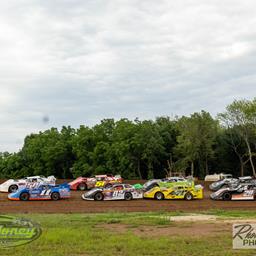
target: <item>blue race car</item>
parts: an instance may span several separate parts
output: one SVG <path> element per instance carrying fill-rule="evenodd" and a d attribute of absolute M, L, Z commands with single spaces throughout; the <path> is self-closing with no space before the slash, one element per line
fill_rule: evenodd
<path fill-rule="evenodd" d="M 70 186 L 66 183 L 63 184 L 54 186 L 50 185 L 48 185 L 38 184 L 38 186 L 32 187 L 28 187 L 20 189 L 15 192 L 8 195 L 8 199 L 11 200 L 19 200 L 23 201 L 34 200 L 52 200 L 56 201 L 60 199 L 66 198 L 70 198 Z"/>

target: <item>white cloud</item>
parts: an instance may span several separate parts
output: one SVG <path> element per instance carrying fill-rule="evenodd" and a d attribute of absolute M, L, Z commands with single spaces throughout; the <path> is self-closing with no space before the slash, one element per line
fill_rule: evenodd
<path fill-rule="evenodd" d="M 50 1 L 15 0 L 0 2 L 0 104 L 1 110 L 0 151 L 8 150 L 12 151 L 20 149 L 24 135 L 54 126 L 68 125 L 77 126 L 83 123 L 92 125 L 107 117 L 150 118 L 162 115 L 182 115 L 205 109 L 214 115 L 218 112 L 223 111 L 226 105 L 236 98 L 251 98 L 255 96 L 256 34 L 254 30 L 256 22 L 256 5 L 254 1 L 220 0 L 214 2 L 185 0 L 175 2 L 167 0 L 156 1 L 152 0 L 112 0 L 108 1 L 96 0 L 86 1 L 80 0 L 68 1 L 64 0 Z M 46 125 L 42 119 L 49 116 L 49 121 Z"/>

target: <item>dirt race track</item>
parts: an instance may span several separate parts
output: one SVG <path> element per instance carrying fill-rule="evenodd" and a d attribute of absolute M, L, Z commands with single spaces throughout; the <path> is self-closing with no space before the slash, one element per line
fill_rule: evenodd
<path fill-rule="evenodd" d="M 71 191 L 71 199 L 67 199 L 58 201 L 30 201 L 26 202 L 18 201 L 8 201 L 6 193 L 0 193 L 0 213 L 87 213 L 110 212 L 139 212 L 162 211 L 185 211 L 190 212 L 207 210 L 212 209 L 246 210 L 256 210 L 256 201 L 214 201 L 209 198 L 210 192 L 208 189 L 208 184 L 201 183 L 204 187 L 204 200 L 198 200 L 189 201 L 179 200 L 167 200 L 159 201 L 146 199 L 127 201 L 85 201 L 81 199 L 81 194 L 84 192 L 78 191 Z M 139 182 L 137 180 L 129 183 Z"/>

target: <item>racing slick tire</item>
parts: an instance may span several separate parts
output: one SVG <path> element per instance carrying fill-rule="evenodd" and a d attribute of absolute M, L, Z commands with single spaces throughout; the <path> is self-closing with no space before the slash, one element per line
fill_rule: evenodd
<path fill-rule="evenodd" d="M 18 190 L 18 186 L 16 185 L 11 185 L 10 187 L 9 185 L 8 192 L 11 193 L 16 192 Z"/>
<path fill-rule="evenodd" d="M 163 200 L 164 198 L 164 194 L 161 192 L 156 192 L 156 194 L 154 196 L 155 199 L 158 200 Z"/>
<path fill-rule="evenodd" d="M 94 200 L 97 201 L 102 201 L 104 197 L 104 196 L 101 192 L 97 192 L 94 196 Z"/>
<path fill-rule="evenodd" d="M 84 183 L 80 183 L 77 187 L 78 190 L 83 191 L 87 190 L 87 185 Z"/>
<path fill-rule="evenodd" d="M 184 197 L 185 200 L 189 201 L 193 199 L 193 195 L 189 192 L 187 192 Z"/>
<path fill-rule="evenodd" d="M 125 193 L 124 198 L 126 201 L 129 201 L 133 199 L 132 194 L 130 193 Z"/>
<path fill-rule="evenodd" d="M 29 193 L 25 192 L 24 192 L 20 194 L 19 199 L 22 201 L 28 201 L 30 197 Z"/>
<path fill-rule="evenodd" d="M 223 193 L 222 197 L 224 201 L 230 201 L 232 196 L 231 194 L 232 193 L 227 192 Z"/>
<path fill-rule="evenodd" d="M 53 192 L 51 195 L 51 199 L 54 201 L 56 201 L 60 199 L 60 194 L 57 192 Z"/>

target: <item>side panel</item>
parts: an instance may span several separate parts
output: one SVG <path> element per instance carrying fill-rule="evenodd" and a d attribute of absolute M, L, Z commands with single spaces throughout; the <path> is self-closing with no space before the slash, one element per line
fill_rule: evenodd
<path fill-rule="evenodd" d="M 106 190 L 103 192 L 104 196 L 104 200 L 124 200 L 124 190 L 113 191 L 111 190 Z"/>
<path fill-rule="evenodd" d="M 242 193 L 238 194 L 232 194 L 232 196 L 231 200 L 254 200 L 255 192 L 254 190 L 247 190 Z"/>

